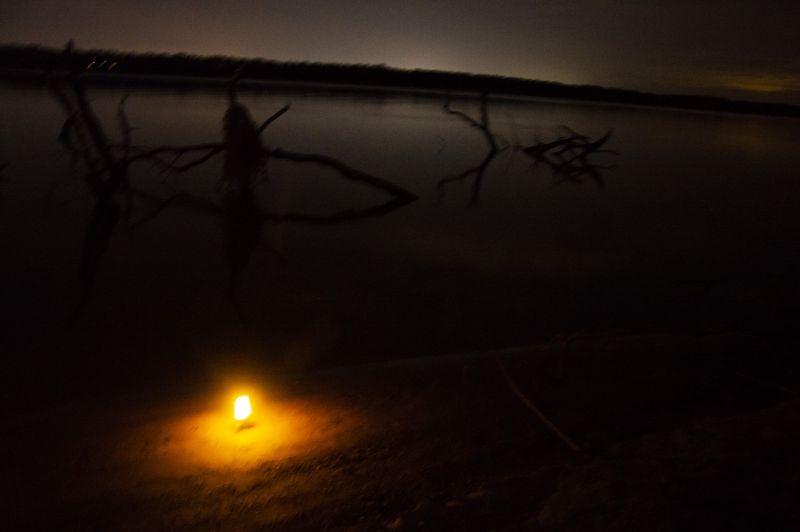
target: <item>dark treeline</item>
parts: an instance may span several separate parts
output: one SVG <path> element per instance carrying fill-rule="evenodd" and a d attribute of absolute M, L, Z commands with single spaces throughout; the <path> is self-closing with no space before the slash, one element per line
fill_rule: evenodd
<path fill-rule="evenodd" d="M 109 81 L 126 75 L 229 79 L 241 67 L 245 79 L 264 81 L 283 81 L 307 83 L 348 84 L 390 88 L 501 94 L 520 96 L 566 99 L 755 114 L 800 117 L 800 107 L 794 105 L 737 101 L 708 96 L 664 95 L 586 85 L 570 85 L 554 82 L 498 76 L 423 70 L 403 70 L 380 65 L 352 65 L 300 62 L 282 62 L 260 59 L 245 59 L 221 56 L 199 56 L 181 53 L 177 54 L 137 53 L 102 50 L 59 50 L 37 46 L 8 45 L 0 47 L 0 69 L 4 70 L 6 76 L 23 71 L 47 73 L 62 71 L 89 71 L 102 76 Z"/>

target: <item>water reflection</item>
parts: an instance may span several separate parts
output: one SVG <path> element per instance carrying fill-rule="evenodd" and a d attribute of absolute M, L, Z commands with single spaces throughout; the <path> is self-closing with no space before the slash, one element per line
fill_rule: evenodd
<path fill-rule="evenodd" d="M 223 93 L 136 90 L 122 106 L 134 127 L 127 157 L 120 113 L 121 91 L 88 89 L 92 107 L 105 130 L 114 160 L 129 159 L 127 183 L 110 196 L 99 187 L 83 153 L 88 151 L 105 181 L 110 178 L 89 138 L 82 145 L 77 136 L 87 128 L 65 129 L 77 151 L 73 183 L 61 182 L 51 201 L 41 201 L 73 158 L 55 141 L 68 115 L 46 91 L 5 88 L 0 161 L 7 162 L 0 237 L 9 252 L 0 266 L 7 333 L 0 348 L 15 355 L 19 368 L 7 375 L 29 374 L 37 384 L 45 367 L 54 385 L 70 382 L 63 375 L 108 374 L 128 363 L 110 383 L 178 379 L 230 365 L 230 359 L 251 357 L 300 370 L 328 365 L 512 345 L 545 340 L 559 332 L 619 329 L 790 326 L 797 314 L 789 303 L 796 297 L 798 201 L 796 122 L 554 102 L 511 102 L 491 97 L 488 112 L 499 153 L 485 169 L 478 208 L 462 209 L 470 200 L 475 176 L 444 186 L 449 204 L 436 204 L 437 182 L 481 161 L 490 149 L 481 131 L 442 109 L 443 98 L 392 97 L 387 103 L 366 97 L 307 97 L 300 93 L 238 94 L 257 129 L 292 97 L 292 105 L 258 137 L 267 156 L 248 183 L 226 180 L 221 124 L 230 103 Z M 620 149 L 626 163 L 604 177 L 607 193 L 599 194 L 591 176 L 580 176 L 586 187 L 551 186 L 550 168 L 524 152 L 525 147 L 571 137 L 564 124 L 595 141 L 612 127 L 615 134 L 601 149 Z M 782 275 L 768 291 L 754 281 L 735 281 L 706 290 L 685 286 L 684 279 L 755 279 L 746 275 Z M 344 177 L 374 175 L 422 198 L 400 207 L 407 197 Z M 71 320 L 80 292 L 76 269 L 82 263 L 83 277 L 96 283 L 89 306 Z M 745 149 L 728 138 L 743 129 L 770 147 L 768 152 Z M 452 107 L 481 122 L 480 100 L 454 97 Z M 339 224 L 354 209 L 393 209 L 392 214 Z M 244 330 L 229 297 L 229 285 L 246 313 L 249 326 Z M 79 106 L 68 82 L 61 85 L 75 108 Z M 622 160 L 590 155 L 590 163 Z M 337 168 L 329 155 L 348 163 Z"/>
<path fill-rule="evenodd" d="M 83 178 L 94 199 L 94 206 L 85 230 L 81 262 L 82 308 L 90 297 L 101 264 L 120 219 L 124 217 L 126 228 L 133 230 L 151 221 L 170 208 L 181 207 L 222 219 L 224 230 L 224 255 L 228 268 L 227 292 L 243 324 L 247 319 L 237 295 L 238 281 L 260 243 L 265 222 L 329 225 L 386 215 L 417 200 L 417 195 L 390 181 L 364 172 L 328 155 L 296 152 L 265 145 L 261 136 L 267 128 L 291 108 L 285 105 L 257 126 L 248 108 L 237 100 L 236 79 L 232 80 L 228 94 L 228 105 L 222 119 L 222 141 L 148 147 L 132 144 L 132 127 L 125 111 L 127 95 L 122 97 L 117 107 L 117 123 L 122 141 L 118 144 L 112 144 L 90 104 L 79 78 L 52 85 L 52 92 L 67 117 L 58 135 L 59 144 L 70 154 L 70 168 L 74 169 L 80 161 L 85 168 Z M 590 176 L 601 188 L 604 183 L 599 170 L 612 167 L 597 165 L 590 158 L 601 153 L 616 153 L 604 148 L 611 136 L 610 132 L 596 140 L 566 128 L 568 136 L 523 147 L 509 143 L 491 128 L 488 94 L 482 94 L 480 101 L 480 119 L 475 119 L 465 112 L 453 109 L 448 98 L 443 108 L 445 113 L 458 118 L 480 131 L 487 145 L 487 153 L 479 164 L 435 183 L 441 201 L 447 184 L 472 178 L 470 205 L 478 204 L 486 170 L 501 152 L 511 147 L 550 167 L 558 182 L 580 183 L 583 176 Z M 269 181 L 269 160 L 312 164 L 332 170 L 341 178 L 381 192 L 388 199 L 368 206 L 325 213 L 314 213 L 288 210 L 279 212 L 263 210 L 258 188 Z M 214 198 L 169 186 L 169 176 L 184 173 L 208 162 L 219 154 L 223 155 L 222 175 Z M 172 192 L 167 198 L 148 192 L 130 182 L 128 169 L 133 162 L 148 162 L 157 166 L 166 174 L 163 185 L 171 187 Z M 134 201 L 142 200 L 154 205 L 146 215 L 134 219 Z"/>

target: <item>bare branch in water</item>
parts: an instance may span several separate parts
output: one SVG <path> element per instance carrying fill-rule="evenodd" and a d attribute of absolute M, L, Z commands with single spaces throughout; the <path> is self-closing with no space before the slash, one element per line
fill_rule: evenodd
<path fill-rule="evenodd" d="M 121 132 L 123 149 L 123 162 L 118 164 L 124 164 L 127 172 L 127 167 L 130 163 L 129 156 L 132 140 L 132 133 L 133 129 L 130 125 L 127 115 L 125 107 L 129 95 L 127 92 L 121 99 L 118 105 L 117 114 L 118 124 Z M 126 223 L 129 223 L 133 210 L 133 201 L 131 193 L 125 193 L 125 203 L 124 216 Z M 122 185 L 127 187 L 127 178 Z"/>
<path fill-rule="evenodd" d="M 187 171 L 206 162 L 216 155 L 223 152 L 224 147 L 223 143 L 205 143 L 201 144 L 184 146 L 162 146 L 150 149 L 139 147 L 132 147 L 138 153 L 127 160 L 130 162 L 145 160 L 150 160 L 157 163 L 165 171 L 171 171 L 175 173 L 182 173 Z M 205 150 L 206 153 L 194 160 L 182 165 L 177 165 L 177 163 L 184 155 Z M 172 155 L 172 161 L 164 161 L 160 155 Z"/>
<path fill-rule="evenodd" d="M 107 184 L 112 191 L 125 177 L 125 167 L 127 167 L 127 161 L 117 161 L 113 154 L 104 131 L 101 125 L 89 103 L 84 88 L 78 81 L 74 81 L 72 85 L 73 90 L 78 106 L 82 122 L 88 131 L 91 142 L 97 151 L 105 170 L 108 174 L 108 180 Z"/>
<path fill-rule="evenodd" d="M 520 149 L 538 163 L 544 164 L 551 169 L 558 183 L 566 182 L 581 183 L 584 176 L 593 179 L 600 188 L 604 188 L 604 181 L 601 170 L 613 168 L 614 166 L 596 164 L 589 159 L 596 154 L 617 154 L 614 150 L 603 149 L 611 138 L 612 132 L 608 131 L 605 135 L 597 139 L 578 133 L 566 126 L 561 127 L 568 134 L 550 142 L 541 142 L 525 147 L 515 145 L 515 150 Z M 486 170 L 499 152 L 510 144 L 505 141 L 504 148 L 499 148 L 496 140 L 500 137 L 491 131 L 488 104 L 488 97 L 485 93 L 481 95 L 480 121 L 461 111 L 453 110 L 448 99 L 444 105 L 444 112 L 458 117 L 473 127 L 481 131 L 488 146 L 488 153 L 480 163 L 457 174 L 440 180 L 437 184 L 439 202 L 443 198 L 445 189 L 448 184 L 473 178 L 472 193 L 469 205 L 474 205 L 478 202 L 482 185 Z"/>
<path fill-rule="evenodd" d="M 474 175 L 470 206 L 478 203 L 485 173 L 488 167 L 499 152 L 495 136 L 490 128 L 490 121 L 488 107 L 488 94 L 484 93 L 481 96 L 481 118 L 480 122 L 463 112 L 451 109 L 449 98 L 442 107 L 446 113 L 456 116 L 467 122 L 472 127 L 479 129 L 483 135 L 488 145 L 488 151 L 485 157 L 479 164 L 453 176 L 442 179 L 437 183 L 437 190 L 439 202 L 443 199 L 445 186 L 450 183 L 463 181 Z"/>
<path fill-rule="evenodd" d="M 214 215 L 224 215 L 225 209 L 221 206 L 206 198 L 183 192 L 176 192 L 165 199 L 155 195 L 133 188 L 131 190 L 132 194 L 140 198 L 156 203 L 156 207 L 149 213 L 135 222 L 131 223 L 130 229 L 136 229 L 152 220 L 162 213 L 167 208 L 173 206 L 179 206 Z"/>
<path fill-rule="evenodd" d="M 73 164 L 81 157 L 87 170 L 86 181 L 93 189 L 98 187 L 102 177 L 98 162 L 94 158 L 85 128 L 80 118 L 79 113 L 68 94 L 59 83 L 51 83 L 50 88 L 52 93 L 67 117 L 59 133 L 59 141 L 66 150 L 71 154 Z"/>
<path fill-rule="evenodd" d="M 130 125 L 127 115 L 125 107 L 126 102 L 129 96 L 130 95 L 126 93 L 121 99 L 118 105 L 117 116 L 118 122 L 122 137 L 123 156 L 127 159 L 130 151 L 132 140 L 132 133 L 133 129 Z"/>
<path fill-rule="evenodd" d="M 222 152 L 224 148 L 220 147 L 211 149 L 204 155 L 190 162 L 186 163 L 182 165 L 175 165 L 170 169 L 176 172 L 179 173 L 185 172 L 195 167 L 202 165 L 216 155 Z"/>
<path fill-rule="evenodd" d="M 467 122 L 471 126 L 481 131 L 488 145 L 490 150 L 498 151 L 498 147 L 495 137 L 490 128 L 490 122 L 488 108 L 488 94 L 484 92 L 481 96 L 481 122 L 477 121 L 462 111 L 453 110 L 450 106 L 449 96 L 443 107 L 444 111 L 449 114 L 456 116 Z"/>
<path fill-rule="evenodd" d="M 352 209 L 344 210 L 329 214 L 322 214 L 318 215 L 310 214 L 289 212 L 283 213 L 263 213 L 262 217 L 265 221 L 302 223 L 312 225 L 332 225 L 341 223 L 361 220 L 385 215 L 408 204 L 414 200 L 410 200 L 399 198 L 395 198 L 385 203 L 361 209 Z"/>
<path fill-rule="evenodd" d="M 202 143 L 193 145 L 181 146 L 161 146 L 149 149 L 140 147 L 135 148 L 141 152 L 132 159 L 133 160 L 144 158 L 154 155 L 160 155 L 166 153 L 187 153 L 195 151 L 202 151 L 223 148 L 223 143 L 219 142 L 215 142 L 213 143 Z"/>
<path fill-rule="evenodd" d="M 416 195 L 389 181 L 356 169 L 334 158 L 325 155 L 301 153 L 264 147 L 258 136 L 291 108 L 288 104 L 275 112 L 256 128 L 246 108 L 236 102 L 235 77 L 229 89 L 230 104 L 223 120 L 224 141 L 183 146 L 161 146 L 150 148 L 132 145 L 132 129 L 125 110 L 126 96 L 122 98 L 117 109 L 117 120 L 123 141 L 118 145 L 110 144 L 78 80 L 74 80 L 69 95 L 54 86 L 54 92 L 68 117 L 60 136 L 61 143 L 75 156 L 82 150 L 87 167 L 86 179 L 97 201 L 87 228 L 81 267 L 81 276 L 84 286 L 82 305 L 86 303 L 97 272 L 121 214 L 117 193 L 123 193 L 126 201 L 126 218 L 129 229 L 134 229 L 152 220 L 169 207 L 179 206 L 223 217 L 226 230 L 225 249 L 230 267 L 229 292 L 244 322 L 244 314 L 236 298 L 235 286 L 238 276 L 249 261 L 256 244 L 260 241 L 261 227 L 264 222 L 290 222 L 322 225 L 339 223 L 383 215 L 418 199 Z M 310 163 L 333 169 L 343 178 L 365 184 L 392 196 L 388 201 L 362 209 L 351 209 L 325 214 L 262 212 L 253 185 L 253 177 L 268 157 L 300 163 Z M 186 192 L 176 192 L 165 199 L 130 187 L 127 178 L 128 167 L 132 162 L 149 161 L 172 173 L 180 173 L 205 163 L 220 152 L 225 154 L 223 178 L 229 185 L 222 205 Z M 157 203 L 155 208 L 134 223 L 130 221 L 133 197 Z M 180 165 L 179 161 L 190 153 L 195 159 Z"/>
<path fill-rule="evenodd" d="M 595 181 L 600 188 L 604 188 L 604 180 L 600 170 L 614 168 L 614 165 L 601 165 L 591 162 L 590 157 L 599 154 L 619 154 L 615 151 L 602 148 L 608 143 L 612 135 L 611 129 L 602 137 L 595 139 L 575 132 L 566 126 L 561 126 L 569 135 L 549 142 L 541 142 L 522 148 L 523 152 L 537 162 L 547 165 L 552 171 L 557 183 L 569 182 L 581 183 L 584 176 L 588 177 Z"/>
<path fill-rule="evenodd" d="M 73 138 L 75 118 L 75 114 L 68 116 L 61 128 L 58 137 L 59 142 L 70 155 L 71 157 L 71 166 L 74 166 L 76 162 L 80 159 L 80 150 L 75 146 L 75 142 Z"/>
<path fill-rule="evenodd" d="M 292 104 L 287 104 L 282 108 L 268 118 L 261 124 L 257 130 L 257 133 L 260 134 L 272 123 L 282 116 L 284 114 L 290 110 Z"/>
<path fill-rule="evenodd" d="M 353 168 L 338 160 L 327 156 L 316 154 L 307 154 L 287 151 L 279 148 L 268 150 L 269 156 L 278 159 L 282 159 L 297 162 L 304 162 L 313 163 L 332 168 L 336 170 L 344 177 L 348 179 L 365 183 L 374 187 L 385 191 L 392 195 L 405 200 L 407 203 L 418 199 L 418 197 L 405 189 L 387 180 L 374 176 Z"/>
<path fill-rule="evenodd" d="M 73 79 L 70 84 L 70 92 L 63 91 L 58 85 L 53 85 L 52 89 L 67 116 L 67 120 L 61 131 L 62 143 L 68 150 L 71 143 L 71 133 L 75 131 L 75 137 L 81 145 L 88 171 L 85 179 L 95 197 L 95 204 L 86 228 L 81 256 L 80 275 L 83 288 L 79 309 L 87 303 L 93 287 L 97 273 L 119 220 L 121 211 L 117 201 L 117 193 L 121 191 L 126 193 L 126 198 L 130 204 L 127 194 L 127 179 L 128 159 L 115 157 L 101 124 L 94 113 L 79 79 Z M 121 124 L 126 123 L 123 100 L 120 105 L 118 116 Z M 99 162 L 92 157 L 92 151 L 98 155 Z M 129 136 L 123 132 L 124 138 Z"/>

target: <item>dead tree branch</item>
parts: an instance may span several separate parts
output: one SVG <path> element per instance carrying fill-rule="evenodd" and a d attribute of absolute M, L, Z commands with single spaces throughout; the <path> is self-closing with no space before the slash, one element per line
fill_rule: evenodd
<path fill-rule="evenodd" d="M 81 258 L 80 273 L 83 289 L 79 309 L 87 303 L 95 281 L 96 275 L 120 218 L 120 208 L 117 201 L 117 193 L 124 191 L 129 213 L 130 207 L 127 178 L 129 160 L 124 157 L 120 158 L 116 157 L 101 124 L 95 115 L 82 85 L 78 79 L 71 79 L 68 92 L 58 85 L 53 85 L 52 89 L 67 115 L 67 120 L 61 131 L 62 143 L 67 149 L 74 147 L 70 141 L 66 141 L 74 131 L 88 171 L 85 179 L 95 198 L 95 203 L 86 227 Z M 123 99 L 118 110 L 118 118 L 122 127 L 125 146 L 129 145 L 130 133 L 125 114 Z"/>
<path fill-rule="evenodd" d="M 71 154 L 73 163 L 82 158 L 87 171 L 86 180 L 91 187 L 95 188 L 99 179 L 101 178 L 98 164 L 92 153 L 87 133 L 75 105 L 66 90 L 60 84 L 54 83 L 50 85 L 50 89 L 56 100 L 62 108 L 67 118 L 61 128 L 58 139 L 64 148 Z"/>
<path fill-rule="evenodd" d="M 150 149 L 137 148 L 138 153 L 130 159 L 130 162 L 143 159 L 149 159 L 158 163 L 163 169 L 177 173 L 183 173 L 191 169 L 203 164 L 224 151 L 224 143 L 203 143 L 203 144 L 184 146 L 162 146 Z M 286 105 L 268 118 L 258 127 L 257 132 L 260 134 L 271 124 L 284 114 L 290 110 L 291 105 Z M 179 165 L 177 163 L 185 154 L 201 151 L 207 152 L 198 158 L 186 163 Z M 169 154 L 173 156 L 172 162 L 165 162 L 158 157 L 164 154 Z"/>
<path fill-rule="evenodd" d="M 382 190 L 402 200 L 406 203 L 415 201 L 418 197 L 401 187 L 391 182 L 366 173 L 353 168 L 338 160 L 327 156 L 315 154 L 307 154 L 287 151 L 279 148 L 267 150 L 270 157 L 298 162 L 313 163 L 331 168 L 340 173 L 344 178 L 355 181 L 361 182 Z"/>
<path fill-rule="evenodd" d="M 120 101 L 118 105 L 117 116 L 118 122 L 122 137 L 123 157 L 128 159 L 132 141 L 132 133 L 133 129 L 130 125 L 127 115 L 125 107 L 126 102 L 129 96 L 130 95 L 126 93 Z"/>
<path fill-rule="evenodd" d="M 478 121 L 461 111 L 453 110 L 450 106 L 449 97 L 443 107 L 445 112 L 460 118 L 474 128 L 478 129 L 483 135 L 488 147 L 487 153 L 483 160 L 477 165 L 452 176 L 440 180 L 437 184 L 438 201 L 443 199 L 446 185 L 455 182 L 463 181 L 474 176 L 471 198 L 469 204 L 474 205 L 478 203 L 485 172 L 500 150 L 496 140 L 496 135 L 490 130 L 490 120 L 488 108 L 488 94 L 484 93 L 481 96 L 481 120 Z"/>
<path fill-rule="evenodd" d="M 498 147 L 495 136 L 490 129 L 490 122 L 488 108 L 488 94 L 484 92 L 481 96 L 481 120 L 478 121 L 461 111 L 451 109 L 449 97 L 443 106 L 444 111 L 449 114 L 456 116 L 467 122 L 470 126 L 479 130 L 483 135 L 488 145 L 490 150 L 498 151 Z"/>
<path fill-rule="evenodd" d="M 269 117 L 261 124 L 257 130 L 257 133 L 260 134 L 271 124 L 279 118 L 284 114 L 290 110 L 292 104 L 287 104 L 282 108 Z"/>
<path fill-rule="evenodd" d="M 250 118 L 248 110 L 236 101 L 236 75 L 229 86 L 229 107 L 223 119 L 223 141 L 183 146 L 161 146 L 149 148 L 132 145 L 132 128 L 125 109 L 127 95 L 118 103 L 117 120 L 121 135 L 121 145 L 111 144 L 94 112 L 82 86 L 76 77 L 71 81 L 69 93 L 55 84 L 53 90 L 67 117 L 59 137 L 62 144 L 76 158 L 83 155 L 87 170 L 85 178 L 95 197 L 95 207 L 87 225 L 81 264 L 81 277 L 84 287 L 81 307 L 87 302 L 95 278 L 120 217 L 118 195 L 123 192 L 126 203 L 125 216 L 129 229 L 134 229 L 154 219 L 171 206 L 183 206 L 221 217 L 226 225 L 225 251 L 230 266 L 229 291 L 243 321 L 244 317 L 235 294 L 236 279 L 249 261 L 260 238 L 262 223 L 267 222 L 291 222 L 322 225 L 339 223 L 384 215 L 418 199 L 416 195 L 389 181 L 356 169 L 332 157 L 265 147 L 258 137 L 273 123 L 291 109 L 289 105 L 282 107 L 256 127 Z M 390 195 L 388 200 L 366 208 L 344 210 L 326 214 L 291 212 L 278 213 L 261 211 L 254 188 L 253 176 L 269 157 L 300 163 L 309 163 L 333 169 L 344 179 L 358 182 Z M 173 173 L 180 173 L 201 165 L 220 153 L 225 155 L 223 181 L 229 185 L 222 204 L 185 192 L 175 192 L 165 199 L 131 187 L 128 181 L 128 168 L 133 162 L 150 161 Z M 132 202 L 134 197 L 157 203 L 155 208 L 138 221 L 131 222 Z M 180 159 L 190 154 L 196 157 L 179 166 Z"/>
<path fill-rule="evenodd" d="M 141 147 L 132 147 L 133 151 L 139 152 L 137 154 L 129 157 L 128 161 L 133 162 L 141 160 L 149 160 L 161 166 L 164 171 L 170 171 L 176 173 L 182 173 L 187 171 L 206 162 L 216 155 L 223 152 L 224 148 L 223 143 L 204 143 L 201 144 L 185 146 L 162 146 L 150 149 Z M 184 155 L 197 152 L 206 152 L 197 159 L 182 165 L 177 165 L 177 163 Z M 166 161 L 161 158 L 162 155 L 172 155 L 172 161 Z"/>
<path fill-rule="evenodd" d="M 542 163 L 551 169 L 557 183 L 569 182 L 581 183 L 584 176 L 588 177 L 594 180 L 600 188 L 604 188 L 604 180 L 600 170 L 614 168 L 614 165 L 601 165 L 590 161 L 591 157 L 600 154 L 619 154 L 615 151 L 603 148 L 608 142 L 613 134 L 611 130 L 601 137 L 595 139 L 575 132 L 566 126 L 561 127 L 569 134 L 549 142 L 539 142 L 521 149 L 537 163 Z"/>

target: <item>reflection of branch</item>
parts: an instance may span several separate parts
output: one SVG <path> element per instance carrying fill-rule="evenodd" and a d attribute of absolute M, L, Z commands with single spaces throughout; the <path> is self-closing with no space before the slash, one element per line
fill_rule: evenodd
<path fill-rule="evenodd" d="M 486 170 L 497 154 L 497 151 L 489 151 L 484 159 L 476 166 L 468 169 L 458 174 L 440 180 L 437 184 L 438 201 L 443 200 L 445 185 L 450 183 L 459 181 L 463 181 L 473 175 L 476 177 L 473 182 L 472 195 L 470 201 L 470 205 L 474 205 L 478 203 L 483 180 Z"/>
<path fill-rule="evenodd" d="M 409 201 L 399 198 L 395 198 L 382 204 L 360 209 L 348 209 L 328 214 L 314 214 L 295 212 L 276 213 L 272 212 L 259 212 L 259 218 L 264 221 L 281 223 L 289 222 L 313 225 L 330 225 L 380 216 L 387 214 L 408 204 Z M 216 204 L 212 201 L 186 192 L 178 192 L 167 198 L 159 201 L 158 205 L 147 215 L 133 223 L 131 227 L 135 229 L 151 221 L 167 208 L 172 206 L 188 208 L 214 215 L 225 215 L 225 208 Z M 141 191 L 133 189 L 134 194 L 152 200 L 156 198 Z"/>
<path fill-rule="evenodd" d="M 288 213 L 263 213 L 262 217 L 265 221 L 282 222 L 292 222 L 309 224 L 314 225 L 331 225 L 346 222 L 360 220 L 385 215 L 408 204 L 409 201 L 398 198 L 396 198 L 383 204 L 361 209 L 349 209 L 330 214 L 317 215 L 287 212 Z"/>

